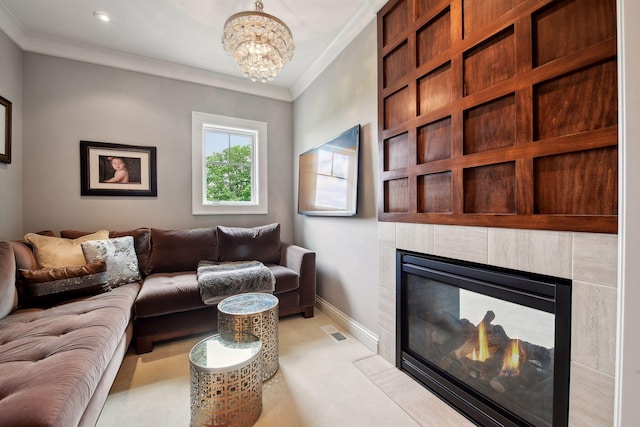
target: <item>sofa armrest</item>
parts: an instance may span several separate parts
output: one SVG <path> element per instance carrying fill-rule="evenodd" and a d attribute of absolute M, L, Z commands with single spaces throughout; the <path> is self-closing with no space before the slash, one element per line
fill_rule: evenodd
<path fill-rule="evenodd" d="M 16 267 L 14 254 L 10 243 L 6 241 L 2 241 L 0 244 L 0 320 L 16 309 L 18 301 L 18 296 L 15 284 L 16 274 Z"/>
<path fill-rule="evenodd" d="M 34 254 L 30 246 L 25 243 L 21 241 L 10 241 L 15 257 L 15 262 L 18 269 L 28 269 L 30 270 L 38 268 L 36 259 Z"/>
<path fill-rule="evenodd" d="M 316 291 L 316 254 L 312 251 L 296 245 L 282 243 L 281 252 L 281 260 L 280 264 L 298 273 L 299 277 L 300 306 L 309 307 L 310 309 L 308 312 L 312 314 L 315 303 Z"/>

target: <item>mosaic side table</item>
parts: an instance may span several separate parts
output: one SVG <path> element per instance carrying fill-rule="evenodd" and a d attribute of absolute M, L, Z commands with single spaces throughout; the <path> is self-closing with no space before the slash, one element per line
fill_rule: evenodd
<path fill-rule="evenodd" d="M 255 335 L 262 340 L 262 357 L 263 379 L 265 381 L 272 377 L 277 371 L 279 367 L 278 352 L 278 298 L 270 294 L 264 293 L 245 293 L 229 297 L 221 301 L 218 305 L 218 331 L 222 333 L 243 331 Z"/>
<path fill-rule="evenodd" d="M 251 426 L 256 423 L 262 412 L 262 389 L 261 342 L 259 338 L 251 334 L 240 333 L 236 334 L 216 334 L 201 341 L 194 346 L 189 353 L 190 367 L 191 426 Z"/>

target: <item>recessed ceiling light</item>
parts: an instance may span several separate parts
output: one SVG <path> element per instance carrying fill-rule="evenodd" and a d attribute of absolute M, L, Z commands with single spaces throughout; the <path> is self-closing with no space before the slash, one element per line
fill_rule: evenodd
<path fill-rule="evenodd" d="M 109 22 L 111 21 L 111 17 L 108 13 L 104 11 L 100 11 L 96 10 L 95 12 L 94 10 L 94 16 L 95 16 L 99 19 L 104 22 Z"/>

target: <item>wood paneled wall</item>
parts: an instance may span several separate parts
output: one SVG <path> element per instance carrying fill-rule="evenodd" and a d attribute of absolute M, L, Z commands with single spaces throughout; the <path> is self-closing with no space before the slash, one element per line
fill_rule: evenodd
<path fill-rule="evenodd" d="M 616 0 L 392 0 L 378 13 L 379 121 L 379 176 L 380 194 L 378 214 L 379 221 L 408 222 L 617 233 L 618 190 L 616 24 Z"/>

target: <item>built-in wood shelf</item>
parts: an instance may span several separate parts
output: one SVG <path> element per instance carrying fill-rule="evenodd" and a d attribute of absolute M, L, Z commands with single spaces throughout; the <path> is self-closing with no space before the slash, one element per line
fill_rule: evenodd
<path fill-rule="evenodd" d="M 382 221 L 617 233 L 618 194 L 616 4 L 614 0 L 390 0 L 378 14 L 379 192 L 378 220 Z"/>

